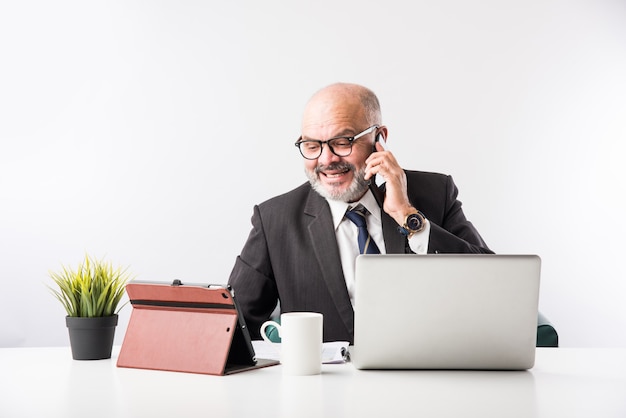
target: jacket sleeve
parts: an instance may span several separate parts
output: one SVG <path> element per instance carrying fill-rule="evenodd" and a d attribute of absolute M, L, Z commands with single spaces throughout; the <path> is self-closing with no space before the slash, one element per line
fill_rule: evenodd
<path fill-rule="evenodd" d="M 428 249 L 428 253 L 493 253 L 470 221 L 466 219 L 462 209 L 462 203 L 458 199 L 458 189 L 451 176 L 432 173 L 413 174 L 407 171 L 408 177 L 414 179 L 409 196 L 413 204 L 426 215 L 431 225 Z"/>
<path fill-rule="evenodd" d="M 252 339 L 260 339 L 260 328 L 263 322 L 268 319 L 275 308 L 278 301 L 278 294 L 276 284 L 274 280 L 260 214 L 259 207 L 255 206 L 252 218 L 252 229 L 241 253 L 237 258 L 228 282 L 232 288 L 239 307 L 242 312 Z"/>

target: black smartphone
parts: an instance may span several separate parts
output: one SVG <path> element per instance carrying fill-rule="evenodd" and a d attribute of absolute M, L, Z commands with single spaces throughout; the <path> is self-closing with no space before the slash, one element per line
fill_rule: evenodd
<path fill-rule="evenodd" d="M 375 142 L 373 146 L 373 152 L 377 151 L 376 150 L 375 144 L 376 142 L 380 142 L 383 147 L 384 150 L 386 151 L 390 150 L 389 149 L 386 143 L 386 142 L 383 137 L 382 134 L 378 134 L 375 139 Z"/>
<path fill-rule="evenodd" d="M 379 191 L 374 190 L 374 188 L 377 188 L 376 176 L 370 178 L 369 188 L 371 189 L 374 196 L 378 204 L 382 209 L 383 203 L 380 199 L 379 195 Z M 373 149 L 372 152 L 377 152 L 375 144 L 377 142 L 379 142 L 382 144 L 384 151 L 388 151 L 389 149 L 381 133 L 379 133 L 375 138 L 375 142 L 373 145 Z"/>

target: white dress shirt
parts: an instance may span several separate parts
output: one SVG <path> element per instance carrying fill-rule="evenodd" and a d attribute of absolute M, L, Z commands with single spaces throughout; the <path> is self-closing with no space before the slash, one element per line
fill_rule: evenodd
<path fill-rule="evenodd" d="M 368 231 L 371 237 L 379 248 L 381 254 L 385 254 L 386 250 L 382 232 L 381 209 L 378 205 L 370 190 L 358 201 L 350 203 L 327 199 L 331 210 L 343 271 L 351 302 L 354 307 L 354 296 L 355 266 L 356 258 L 359 254 L 358 241 L 358 230 L 355 224 L 344 216 L 347 210 L 354 208 L 360 203 L 368 210 L 369 214 L 366 218 Z M 410 249 L 417 254 L 427 254 L 430 230 L 430 223 L 426 220 L 424 230 L 413 235 L 409 240 Z"/>

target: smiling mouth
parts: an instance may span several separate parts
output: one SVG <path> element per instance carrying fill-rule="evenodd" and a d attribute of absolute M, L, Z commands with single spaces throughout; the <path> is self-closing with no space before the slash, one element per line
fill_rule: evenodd
<path fill-rule="evenodd" d="M 338 178 L 342 176 L 351 171 L 350 169 L 345 169 L 345 170 L 337 172 L 332 172 L 330 173 L 326 172 L 322 172 L 320 173 L 324 175 L 328 178 Z"/>
<path fill-rule="evenodd" d="M 336 163 L 325 166 L 318 166 L 315 170 L 318 176 L 322 175 L 329 179 L 338 179 L 342 177 L 354 169 L 353 165 L 346 163 Z"/>

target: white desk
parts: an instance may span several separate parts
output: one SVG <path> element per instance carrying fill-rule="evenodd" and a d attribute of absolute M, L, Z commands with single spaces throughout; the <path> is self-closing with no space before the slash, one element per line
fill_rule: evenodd
<path fill-rule="evenodd" d="M 56 348 L 0 348 L 0 418 L 29 417 L 220 417 L 418 417 L 594 417 L 626 417 L 626 349 L 538 349 L 536 366 L 528 372 L 416 371 L 358 371 L 350 364 L 324 365 L 322 374 L 317 376 L 294 377 L 282 376 L 281 365 L 223 377 L 169 372 L 119 368 L 115 367 L 116 351 L 112 360 L 86 361 L 73 361 L 68 347 Z"/>

